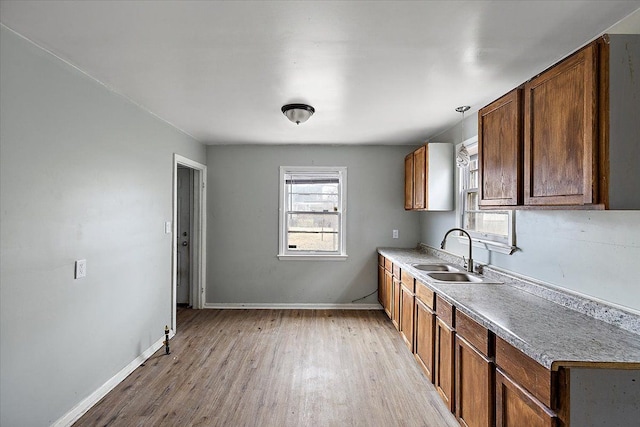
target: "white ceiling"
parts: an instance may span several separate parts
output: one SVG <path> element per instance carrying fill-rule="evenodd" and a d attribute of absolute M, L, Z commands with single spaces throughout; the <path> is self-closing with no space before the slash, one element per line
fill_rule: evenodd
<path fill-rule="evenodd" d="M 599 35 L 626 16 L 640 9 L 640 1 L 332 1 L 225 2 L 193 1 L 1 1 L 0 8 L 1 23 L 48 50 L 169 123 L 206 144 L 285 144 L 308 143 L 337 144 L 417 144 L 451 127 L 462 117 L 453 110 L 459 105 L 470 105 L 473 112 Z M 294 102 L 310 103 L 317 112 L 307 123 L 297 126 L 281 115 L 280 106 Z M 618 26 L 624 31 L 640 33 L 640 12 Z"/>

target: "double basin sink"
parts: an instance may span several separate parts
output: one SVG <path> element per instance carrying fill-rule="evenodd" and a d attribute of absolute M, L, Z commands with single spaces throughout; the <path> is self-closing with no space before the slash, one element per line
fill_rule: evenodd
<path fill-rule="evenodd" d="M 424 271 L 429 278 L 436 282 L 451 283 L 492 283 L 474 274 L 468 273 L 450 265 L 446 264 L 411 264 L 412 267 L 418 270 Z"/>

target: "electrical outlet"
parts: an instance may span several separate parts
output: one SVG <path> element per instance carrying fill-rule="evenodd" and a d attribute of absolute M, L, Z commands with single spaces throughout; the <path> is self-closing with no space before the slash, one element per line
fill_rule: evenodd
<path fill-rule="evenodd" d="M 80 260 L 76 260 L 75 263 L 75 279 L 78 279 L 86 276 L 86 261 L 87 260 L 84 259 Z"/>
<path fill-rule="evenodd" d="M 395 230 L 392 230 L 392 235 L 393 239 L 398 239 L 399 237 L 399 231 L 397 229 L 393 229 Z"/>

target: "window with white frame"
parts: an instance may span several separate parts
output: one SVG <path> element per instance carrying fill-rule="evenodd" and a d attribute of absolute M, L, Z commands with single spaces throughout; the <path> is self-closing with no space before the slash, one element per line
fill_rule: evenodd
<path fill-rule="evenodd" d="M 509 210 L 479 210 L 479 194 L 478 190 L 479 178 L 477 136 L 459 144 L 456 148 L 456 158 L 459 174 L 459 190 L 458 219 L 459 227 L 464 229 L 471 235 L 475 246 L 481 246 L 488 250 L 511 254 L 515 249 L 515 229 L 513 212 Z"/>
<path fill-rule="evenodd" d="M 280 176 L 279 256 L 281 259 L 310 258 L 342 259 L 346 257 L 345 239 L 346 189 L 347 169 L 343 167 L 280 167 Z"/>

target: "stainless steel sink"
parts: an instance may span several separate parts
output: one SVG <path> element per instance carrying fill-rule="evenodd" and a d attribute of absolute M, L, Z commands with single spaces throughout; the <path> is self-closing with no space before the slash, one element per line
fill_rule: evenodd
<path fill-rule="evenodd" d="M 458 272 L 458 269 L 446 264 L 412 264 L 412 268 L 413 267 L 419 270 L 430 272 Z"/>
<path fill-rule="evenodd" d="M 477 283 L 486 282 L 481 278 L 467 273 L 461 272 L 433 272 L 431 273 L 427 273 L 427 277 L 428 276 L 436 281 L 445 282 L 470 283 L 468 282 Z"/>

